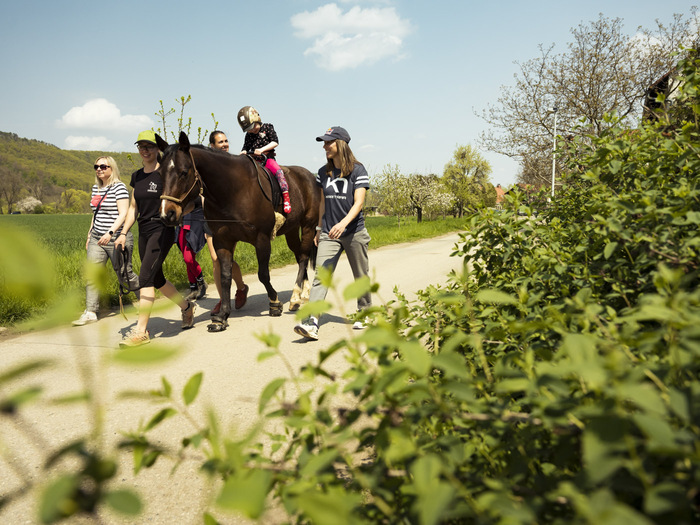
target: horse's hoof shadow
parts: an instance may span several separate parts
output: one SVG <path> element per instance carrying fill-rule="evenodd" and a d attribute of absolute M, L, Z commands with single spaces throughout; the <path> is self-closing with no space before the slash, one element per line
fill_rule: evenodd
<path fill-rule="evenodd" d="M 226 321 L 221 322 L 217 321 L 212 321 L 207 327 L 208 331 L 211 332 L 220 332 L 225 331 L 228 326 L 228 322 Z"/>

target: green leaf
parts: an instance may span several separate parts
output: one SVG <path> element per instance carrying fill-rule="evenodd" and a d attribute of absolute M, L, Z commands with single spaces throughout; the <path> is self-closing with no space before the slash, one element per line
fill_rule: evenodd
<path fill-rule="evenodd" d="M 287 381 L 283 378 L 278 378 L 267 384 L 260 396 L 259 400 L 258 413 L 262 413 L 265 408 L 269 402 L 272 398 L 277 392 Z"/>
<path fill-rule="evenodd" d="M 407 434 L 405 430 L 399 428 L 393 429 L 394 428 L 387 430 L 387 441 L 388 441 L 384 455 L 388 465 L 396 465 L 412 455 L 416 453 L 416 445 L 411 436 Z"/>
<path fill-rule="evenodd" d="M 466 365 L 464 356 L 456 351 L 446 350 L 444 345 L 439 354 L 432 358 L 432 365 L 444 372 L 446 378 L 469 379 L 471 376 Z"/>
<path fill-rule="evenodd" d="M 158 412 L 155 416 L 153 416 L 146 426 L 144 430 L 146 432 L 152 429 L 166 419 L 173 416 L 177 414 L 176 410 L 172 408 L 164 408 Z"/>
<path fill-rule="evenodd" d="M 310 523 L 321 524 L 344 525 L 355 525 L 359 522 L 353 512 L 354 508 L 362 504 L 361 496 L 356 493 L 349 492 L 340 487 L 332 487 L 323 493 L 317 490 L 308 490 L 301 493 L 297 502 L 300 508 L 309 519 Z"/>
<path fill-rule="evenodd" d="M 515 305 L 518 304 L 518 300 L 515 298 L 501 291 L 492 289 L 485 289 L 479 291 L 476 295 L 475 299 L 479 302 L 485 303 L 498 304 L 511 304 Z"/>
<path fill-rule="evenodd" d="M 126 515 L 135 516 L 141 513 L 142 509 L 142 504 L 140 499 L 136 493 L 128 490 L 115 490 L 107 492 L 105 499 L 108 505 L 116 511 Z"/>
<path fill-rule="evenodd" d="M 172 392 L 172 388 L 170 383 L 168 381 L 164 376 L 161 377 L 161 381 L 163 388 L 163 393 L 164 397 L 169 398 L 170 398 Z"/>
<path fill-rule="evenodd" d="M 251 519 L 258 519 L 264 511 L 266 499 L 272 479 L 272 474 L 268 471 L 260 469 L 252 470 L 239 470 L 227 479 L 217 500 L 217 505 L 229 510 L 236 510 Z"/>
<path fill-rule="evenodd" d="M 275 351 L 262 351 L 264 352 L 260 352 L 257 356 L 257 362 L 261 362 L 273 357 L 277 356 L 279 354 Z"/>
<path fill-rule="evenodd" d="M 73 497 L 78 485 L 78 478 L 73 475 L 64 475 L 51 483 L 45 488 L 42 494 L 39 506 L 39 514 L 41 522 L 45 524 L 54 523 L 62 518 L 70 516 L 78 511 L 78 506 Z"/>
<path fill-rule="evenodd" d="M 619 243 L 615 242 L 610 242 L 608 243 L 607 243 L 604 249 L 604 256 L 606 260 L 610 258 L 616 249 Z"/>
<path fill-rule="evenodd" d="M 114 355 L 113 359 L 118 363 L 123 364 L 153 364 L 160 363 L 174 357 L 178 352 L 175 350 L 166 348 L 162 346 L 152 344 L 138 347 L 127 347 L 119 349 Z"/>
<path fill-rule="evenodd" d="M 666 406 L 662 399 L 660 394 L 654 385 L 648 384 L 621 384 L 618 388 L 618 394 L 622 397 L 648 412 L 659 415 L 663 415 L 667 413 Z"/>
<path fill-rule="evenodd" d="M 320 452 L 310 457 L 307 463 L 301 466 L 300 472 L 303 477 L 313 477 L 325 470 L 333 463 L 338 456 L 338 452 L 332 448 Z"/>
<path fill-rule="evenodd" d="M 362 276 L 350 284 L 344 289 L 343 294 L 344 299 L 347 300 L 356 299 L 370 292 L 372 287 L 370 279 L 368 276 Z"/>
<path fill-rule="evenodd" d="M 674 413 L 684 421 L 688 422 L 690 418 L 690 414 L 688 400 L 686 395 L 674 388 L 669 389 L 669 394 L 670 406 Z"/>
<path fill-rule="evenodd" d="M 646 497 L 644 501 L 644 508 L 645 512 L 652 515 L 668 513 L 686 506 L 688 502 L 686 494 L 686 490 L 682 485 L 671 482 L 663 482 L 658 484 L 650 486 L 647 490 Z"/>
<path fill-rule="evenodd" d="M 528 390 L 531 386 L 531 381 L 527 378 L 510 378 L 499 381 L 495 386 L 496 391 L 499 393 L 506 393 L 519 392 Z"/>
<path fill-rule="evenodd" d="M 0 386 L 14 379 L 22 377 L 35 371 L 42 370 L 53 365 L 55 361 L 49 360 L 34 360 L 11 368 L 0 375 Z"/>
<path fill-rule="evenodd" d="M 295 318 L 299 320 L 303 319 L 309 316 L 313 316 L 317 318 L 324 313 L 328 312 L 332 307 L 331 303 L 327 301 L 316 301 L 305 304 L 297 311 Z"/>
<path fill-rule="evenodd" d="M 8 397 L 0 400 L 0 413 L 13 414 L 24 404 L 30 402 L 40 396 L 43 391 L 41 387 L 29 387 L 12 394 Z"/>
<path fill-rule="evenodd" d="M 410 469 L 413 476 L 413 481 L 417 492 L 422 492 L 429 490 L 439 478 L 442 468 L 442 464 L 439 458 L 433 455 L 428 455 L 417 459 L 413 464 Z"/>
<path fill-rule="evenodd" d="M 215 519 L 212 515 L 207 512 L 205 512 L 203 517 L 204 521 L 204 525 L 221 525 L 219 521 Z"/>
<path fill-rule="evenodd" d="M 622 418 L 610 417 L 601 417 L 593 419 L 587 426 L 582 437 L 583 463 L 588 477 L 592 483 L 597 484 L 611 476 L 618 468 L 622 467 L 624 463 L 622 455 L 625 451 L 625 436 L 629 431 L 628 425 Z"/>
<path fill-rule="evenodd" d="M 669 424 L 661 417 L 643 414 L 635 414 L 633 417 L 634 422 L 651 441 L 650 445 L 653 447 L 660 447 L 665 450 L 672 450 L 677 448 L 673 431 Z"/>
<path fill-rule="evenodd" d="M 185 405 L 190 405 L 196 398 L 199 392 L 203 377 L 203 373 L 199 372 L 191 377 L 188 381 L 183 390 L 183 398 Z"/>
<path fill-rule="evenodd" d="M 440 481 L 433 484 L 431 488 L 424 492 L 419 494 L 418 499 L 413 506 L 413 510 L 419 515 L 421 525 L 434 525 L 445 522 L 446 516 L 442 516 L 451 508 L 455 495 L 455 490 L 452 486 L 445 482 Z"/>
<path fill-rule="evenodd" d="M 407 341 L 399 345 L 398 349 L 405 363 L 411 371 L 419 377 L 425 376 L 430 370 L 432 360 L 426 349 L 417 341 Z"/>

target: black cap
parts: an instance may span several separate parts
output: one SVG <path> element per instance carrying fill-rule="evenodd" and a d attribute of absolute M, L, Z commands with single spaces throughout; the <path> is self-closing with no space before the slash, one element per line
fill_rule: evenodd
<path fill-rule="evenodd" d="M 345 141 L 347 143 L 349 143 L 351 139 L 347 131 L 343 128 L 339 126 L 335 126 L 328 129 L 325 134 L 316 138 L 316 141 L 332 141 L 338 139 Z"/>

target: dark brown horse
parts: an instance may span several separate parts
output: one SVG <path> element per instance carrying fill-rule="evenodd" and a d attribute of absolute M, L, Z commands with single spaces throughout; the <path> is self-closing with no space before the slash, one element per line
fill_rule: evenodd
<path fill-rule="evenodd" d="M 212 318 L 209 331 L 224 331 L 231 310 L 230 301 L 232 258 L 236 243 L 241 241 L 254 245 L 258 264 L 258 277 L 265 287 L 270 301 L 270 316 L 281 316 L 282 305 L 275 290 L 270 282 L 269 265 L 271 242 L 275 235 L 276 217 L 280 218 L 281 204 L 275 211 L 272 201 L 272 183 L 258 164 L 245 155 L 235 155 L 197 145 L 191 145 L 186 134 L 181 131 L 178 144 L 169 145 L 156 134 L 157 145 L 163 154 L 159 170 L 163 179 L 161 218 L 166 224 L 174 226 L 180 223 L 183 215 L 191 211 L 201 191 L 204 197 L 204 213 L 213 235 L 213 242 L 221 267 L 222 296 L 220 313 Z M 314 243 L 321 199 L 321 190 L 315 182 L 315 178 L 307 169 L 297 166 L 283 166 L 288 183 L 292 210 L 276 234 L 285 236 L 288 246 L 295 255 L 298 271 L 289 310 L 296 310 L 308 297 L 309 286 L 307 269 Z"/>

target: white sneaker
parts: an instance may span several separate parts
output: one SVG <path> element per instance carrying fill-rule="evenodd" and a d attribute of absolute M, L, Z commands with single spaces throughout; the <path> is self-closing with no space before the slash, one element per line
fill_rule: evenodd
<path fill-rule="evenodd" d="M 353 328 L 355 330 L 362 330 L 366 328 L 366 323 L 365 325 L 364 321 L 356 321 L 355 323 L 354 321 Z"/>
<path fill-rule="evenodd" d="M 85 310 L 82 314 L 79 319 L 71 323 L 75 326 L 83 326 L 83 325 L 95 322 L 98 320 L 95 312 Z"/>
<path fill-rule="evenodd" d="M 303 322 L 297 324 L 294 328 L 294 332 L 308 339 L 318 340 L 318 322 L 316 318 L 311 316 L 301 321 Z"/>

